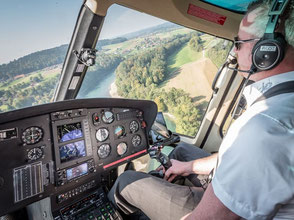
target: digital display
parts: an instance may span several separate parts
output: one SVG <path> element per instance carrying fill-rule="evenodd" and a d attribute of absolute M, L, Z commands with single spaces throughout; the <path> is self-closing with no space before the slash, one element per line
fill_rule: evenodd
<path fill-rule="evenodd" d="M 62 125 L 57 127 L 58 137 L 58 142 L 60 143 L 73 140 L 76 139 L 81 138 L 84 136 L 83 134 L 81 122 L 79 122 L 75 123 Z"/>
<path fill-rule="evenodd" d="M 61 163 L 72 160 L 78 158 L 86 156 L 85 143 L 85 141 L 83 140 L 67 144 L 59 147 L 59 150 Z"/>
<path fill-rule="evenodd" d="M 88 170 L 88 165 L 89 164 L 86 163 L 82 164 L 76 167 L 71 168 L 66 170 L 67 180 L 70 180 L 74 178 L 79 177 L 83 175 L 87 174 Z"/>

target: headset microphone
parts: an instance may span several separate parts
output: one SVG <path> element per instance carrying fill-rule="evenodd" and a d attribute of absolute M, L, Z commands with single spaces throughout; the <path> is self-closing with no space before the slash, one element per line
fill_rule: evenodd
<path fill-rule="evenodd" d="M 236 71 L 241 72 L 249 73 L 250 75 L 256 72 L 257 70 L 255 66 L 255 65 L 252 64 L 250 69 L 248 70 L 243 70 L 236 68 L 229 67 L 230 64 L 234 65 L 237 64 L 237 60 L 234 56 L 234 58 L 230 60 L 230 61 L 226 63 L 226 66 L 228 69 Z"/>

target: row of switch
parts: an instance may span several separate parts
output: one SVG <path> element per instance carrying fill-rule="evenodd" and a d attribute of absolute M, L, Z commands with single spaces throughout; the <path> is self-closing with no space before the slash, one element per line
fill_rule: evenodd
<path fill-rule="evenodd" d="M 73 218 L 73 219 L 86 220 L 114 220 L 121 219 L 120 215 L 116 212 L 110 203 L 108 203 L 106 204 L 97 208 L 94 208 L 86 210 L 85 211 L 85 212 L 79 214 L 74 217 Z"/>
<path fill-rule="evenodd" d="M 96 185 L 95 180 L 92 180 L 91 182 L 84 184 L 74 189 L 67 192 L 61 194 L 57 196 L 57 202 L 59 203 L 63 202 L 72 197 L 86 191 L 87 190 L 95 187 Z"/>

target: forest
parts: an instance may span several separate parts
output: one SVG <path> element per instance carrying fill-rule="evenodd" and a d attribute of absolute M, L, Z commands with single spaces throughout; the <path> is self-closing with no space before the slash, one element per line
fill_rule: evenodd
<path fill-rule="evenodd" d="M 116 71 L 116 84 L 118 88 L 118 94 L 123 97 L 137 99 L 146 99 L 155 101 L 158 106 L 159 111 L 168 112 L 175 116 L 176 120 L 176 132 L 190 136 L 195 135 L 200 125 L 200 120 L 202 117 L 201 113 L 192 99 L 187 93 L 182 90 L 174 88 L 168 91 L 160 87 L 162 82 L 166 80 L 168 76 L 166 59 L 171 53 L 187 43 L 195 45 L 196 51 L 198 47 L 194 41 L 197 35 L 193 34 L 187 34 L 185 35 L 177 35 L 169 40 L 170 42 L 146 53 L 142 53 L 136 56 L 130 57 L 120 63 Z"/>

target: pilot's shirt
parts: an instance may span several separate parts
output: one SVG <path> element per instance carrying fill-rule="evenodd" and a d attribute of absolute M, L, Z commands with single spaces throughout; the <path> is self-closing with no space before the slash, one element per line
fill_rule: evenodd
<path fill-rule="evenodd" d="M 215 195 L 220 199 L 225 206 L 238 215 L 246 219 L 294 219 L 294 93 L 286 93 L 274 96 L 259 102 L 253 103 L 257 98 L 274 86 L 287 81 L 294 81 L 294 72 L 288 72 L 263 79 L 250 85 L 245 88 L 244 93 L 247 103 L 247 110 L 233 123 L 228 132 L 221 145 L 219 153 L 219 162 L 212 184 Z"/>

